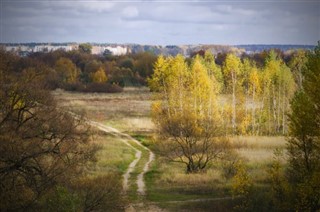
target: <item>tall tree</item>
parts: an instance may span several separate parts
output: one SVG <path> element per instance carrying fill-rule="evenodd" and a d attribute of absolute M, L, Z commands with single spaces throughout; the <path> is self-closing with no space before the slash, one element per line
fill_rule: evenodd
<path fill-rule="evenodd" d="M 259 99 L 261 92 L 261 78 L 259 74 L 259 72 L 256 66 L 254 65 L 251 70 L 249 74 L 249 77 L 248 88 L 252 101 L 252 111 L 251 118 L 252 122 L 251 124 L 252 130 L 252 134 L 259 134 L 259 131 L 257 131 L 256 111 L 259 100 Z"/>
<path fill-rule="evenodd" d="M 205 65 L 208 71 L 209 75 L 214 77 L 217 82 L 218 90 L 220 91 L 224 89 L 223 76 L 222 71 L 220 66 L 215 63 L 215 58 L 213 54 L 211 52 L 207 51 L 206 50 L 204 57 L 204 59 Z"/>
<path fill-rule="evenodd" d="M 92 82 L 101 83 L 105 83 L 108 79 L 106 74 L 103 68 L 101 66 L 97 71 L 91 74 L 91 78 Z"/>
<path fill-rule="evenodd" d="M 294 193 L 294 202 L 295 210 L 308 211 L 316 211 L 320 210 L 320 126 L 320 86 L 320 42 L 313 52 L 308 54 L 307 59 L 306 68 L 303 74 L 304 80 L 302 83 L 302 89 L 296 93 L 291 103 L 292 112 L 289 116 L 289 136 L 287 149 L 289 158 L 288 179 Z"/>
<path fill-rule="evenodd" d="M 270 51 L 268 56 L 266 62 L 264 69 L 263 84 L 262 88 L 263 90 L 263 106 L 262 108 L 265 122 L 264 131 L 268 134 L 285 134 L 287 130 L 286 118 L 285 114 L 289 109 L 289 102 L 294 92 L 296 86 L 291 72 L 284 62 L 280 59 L 274 51 Z"/>
<path fill-rule="evenodd" d="M 302 87 L 303 77 L 303 73 L 302 73 L 305 68 L 307 60 L 306 53 L 306 51 L 302 50 L 298 50 L 292 55 L 292 59 L 289 62 L 289 66 L 294 76 L 296 83 L 301 90 Z"/>
<path fill-rule="evenodd" d="M 55 69 L 58 75 L 59 80 L 63 83 L 75 83 L 78 79 L 79 72 L 76 66 L 71 60 L 67 58 L 62 57 L 57 60 L 55 65 Z"/>
<path fill-rule="evenodd" d="M 237 101 L 236 94 L 236 89 L 238 85 L 238 77 L 240 73 L 241 69 L 241 62 L 239 58 L 236 55 L 232 54 L 228 54 L 226 57 L 223 68 L 224 74 L 226 78 L 227 87 L 231 87 L 232 99 L 232 125 L 233 133 L 236 133 L 236 126 L 237 128 L 236 121 L 236 105 Z"/>
<path fill-rule="evenodd" d="M 91 54 L 92 49 L 92 45 L 89 43 L 80 43 L 78 48 L 80 52 L 84 53 Z"/>
<path fill-rule="evenodd" d="M 153 90 L 160 90 L 160 101 L 154 103 L 152 109 L 153 120 L 158 126 L 160 139 L 159 144 L 165 155 L 174 161 L 186 164 L 186 172 L 191 173 L 198 172 L 207 168 L 208 164 L 218 157 L 222 156 L 227 145 L 223 139 L 219 138 L 220 133 L 219 130 L 220 120 L 216 100 L 217 87 L 214 77 L 209 75 L 202 59 L 198 55 L 193 59 L 190 67 L 187 65 L 183 56 L 179 55 L 174 58 L 167 58 L 159 57 L 155 65 L 155 71 L 153 77 L 149 82 Z"/>
<path fill-rule="evenodd" d="M 86 163 L 94 158 L 95 148 L 89 144 L 89 136 L 86 125 L 79 120 L 75 120 L 69 113 L 59 110 L 50 94 L 43 86 L 43 75 L 39 71 L 32 69 L 27 70 L 21 73 L 14 73 L 7 69 L 2 65 L 0 65 L 0 73 L 6 73 L 0 76 L 0 189 L 0 211 L 26 210 L 37 204 L 39 199 L 58 183 L 65 183 L 80 174 L 83 167 Z"/>

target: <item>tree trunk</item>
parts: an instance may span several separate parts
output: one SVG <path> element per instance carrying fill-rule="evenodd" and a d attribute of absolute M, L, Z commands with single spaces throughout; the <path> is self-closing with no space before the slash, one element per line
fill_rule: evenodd
<path fill-rule="evenodd" d="M 232 124 L 233 134 L 235 134 L 236 126 L 236 98 L 235 94 L 236 86 L 236 77 L 234 72 L 232 72 L 232 84 L 233 88 L 232 95 Z"/>
<path fill-rule="evenodd" d="M 255 85 L 253 85 L 253 89 L 252 100 L 253 104 L 252 113 L 252 133 L 255 134 L 255 124 L 256 120 L 255 119 Z"/>

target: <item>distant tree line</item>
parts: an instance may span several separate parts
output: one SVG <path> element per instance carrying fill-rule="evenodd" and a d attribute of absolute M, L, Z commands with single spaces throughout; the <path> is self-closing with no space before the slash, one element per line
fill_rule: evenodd
<path fill-rule="evenodd" d="M 155 55 L 147 52 L 127 55 L 123 56 L 113 56 L 107 52 L 103 55 L 91 55 L 91 44 L 80 44 L 78 50 L 66 52 L 61 50 L 45 53 L 41 52 L 33 53 L 25 57 L 15 57 L 16 62 L 15 65 L 17 71 L 29 68 L 41 68 L 46 74 L 46 78 L 47 86 L 51 89 L 61 88 L 67 90 L 85 92 L 121 92 L 124 86 L 139 86 L 146 85 L 146 78 L 152 75 L 153 69 L 153 64 L 156 59 Z"/>

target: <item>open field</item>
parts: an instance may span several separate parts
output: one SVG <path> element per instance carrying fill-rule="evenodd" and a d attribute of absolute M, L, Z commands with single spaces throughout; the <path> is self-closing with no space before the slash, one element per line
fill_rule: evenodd
<path fill-rule="evenodd" d="M 59 90 L 52 93 L 60 103 L 60 106 L 70 109 L 75 112 L 84 113 L 89 119 L 112 126 L 124 132 L 141 131 L 141 132 L 153 130 L 154 126 L 150 118 L 151 94 L 147 88 L 125 88 L 124 92 L 111 94 L 83 93 L 66 92 Z"/>
<path fill-rule="evenodd" d="M 148 153 L 141 148 L 136 146 L 142 153 L 142 157 L 131 175 L 130 188 L 128 193 L 129 201 L 133 204 L 135 209 L 150 211 L 154 207 L 169 211 L 223 211 L 232 210 L 235 205 L 240 201 L 236 198 L 232 198 L 231 190 L 232 180 L 224 178 L 222 168 L 223 164 L 218 162 L 213 164 L 211 168 L 205 173 L 191 174 L 186 174 L 184 165 L 177 163 L 170 163 L 164 158 L 156 154 L 156 159 L 151 165 L 151 169 L 146 173 L 145 178 L 146 188 L 147 192 L 145 196 L 137 196 L 136 190 L 137 185 L 134 183 L 142 169 L 148 158 Z M 124 93 L 110 94 L 87 94 L 56 91 L 52 94 L 58 99 L 60 106 L 78 113 L 85 113 L 88 118 L 98 122 L 115 128 L 122 132 L 129 134 L 133 137 L 152 150 L 157 153 L 154 137 L 155 127 L 152 122 L 150 116 L 151 94 L 145 87 L 138 89 L 125 89 Z M 268 178 L 268 172 L 274 156 L 273 152 L 277 149 L 283 150 L 285 146 L 285 137 L 266 137 L 241 136 L 229 138 L 236 154 L 247 164 L 249 174 L 256 188 L 266 192 L 269 190 Z M 102 145 L 102 150 L 99 152 L 97 165 L 92 172 L 97 175 L 101 172 L 115 172 L 124 173 L 132 160 L 134 160 L 134 151 L 121 142 L 119 138 L 106 133 L 98 132 L 95 141 Z"/>

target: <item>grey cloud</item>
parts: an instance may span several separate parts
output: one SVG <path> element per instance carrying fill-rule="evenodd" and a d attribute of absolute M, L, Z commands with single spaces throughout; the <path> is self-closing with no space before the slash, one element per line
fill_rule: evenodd
<path fill-rule="evenodd" d="M 245 43 L 289 43 L 314 44 L 319 38 L 319 20 L 320 2 L 310 2 L 304 3 L 287 1 L 283 2 L 249 1 L 219 1 L 211 2 L 198 0 L 191 2 L 176 1 L 172 2 L 146 1 L 137 2 L 97 1 L 16 1 L 12 2 L 6 1 L 2 3 L 2 17 L 1 21 L 2 27 L 1 42 L 36 41 L 55 41 L 60 42 L 64 40 L 71 41 L 121 42 L 119 43 L 130 42 L 155 44 L 220 43 L 230 44 Z"/>

